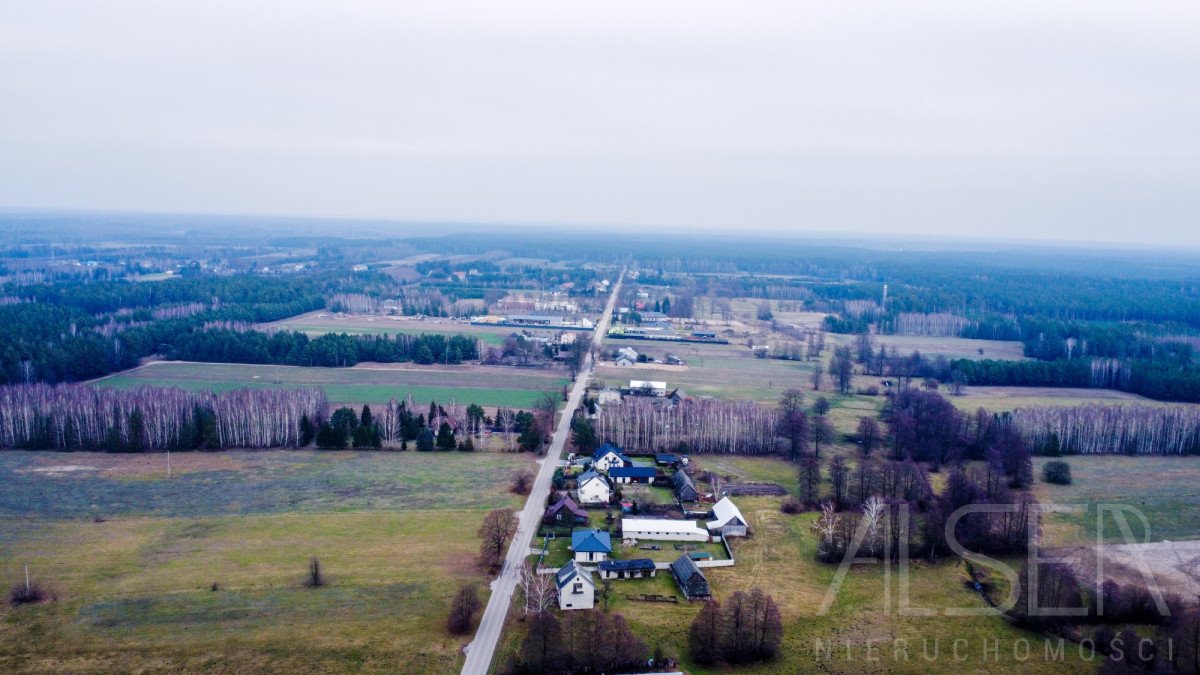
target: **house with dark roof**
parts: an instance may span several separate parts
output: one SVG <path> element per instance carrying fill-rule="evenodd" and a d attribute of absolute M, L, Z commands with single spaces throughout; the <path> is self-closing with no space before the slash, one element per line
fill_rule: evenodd
<path fill-rule="evenodd" d="M 574 560 L 580 562 L 598 562 L 606 560 L 612 551 L 611 537 L 607 531 L 597 530 L 577 530 L 572 533 L 572 543 L 571 547 L 574 554 Z"/>
<path fill-rule="evenodd" d="M 566 565 L 559 569 L 556 575 L 559 610 L 590 609 L 595 607 L 595 584 L 591 572 L 573 560 Z"/>
<path fill-rule="evenodd" d="M 599 574 L 602 579 L 628 579 L 654 577 L 657 570 L 653 560 L 646 558 L 627 560 L 607 560 L 599 563 Z"/>
<path fill-rule="evenodd" d="M 609 443 L 604 443 L 593 453 L 592 460 L 592 467 L 594 470 L 607 473 L 609 469 L 615 466 L 629 467 L 633 465 L 633 461 L 629 457 L 624 454 L 620 448 Z"/>
<path fill-rule="evenodd" d="M 689 555 L 682 555 L 670 565 L 671 572 L 679 587 L 687 599 L 706 598 L 711 596 L 709 584 L 705 576 Z"/>
<path fill-rule="evenodd" d="M 542 521 L 548 524 L 571 525 L 580 524 L 585 525 L 589 523 L 589 514 L 577 505 L 575 501 L 565 494 L 561 494 L 560 499 L 546 510 Z"/>
<path fill-rule="evenodd" d="M 648 484 L 652 483 L 657 471 L 654 467 L 630 466 L 626 467 L 614 467 L 609 470 L 608 474 L 611 480 L 615 483 L 637 483 Z"/>
<path fill-rule="evenodd" d="M 608 503 L 611 499 L 612 493 L 611 488 L 606 477 L 590 469 L 577 478 L 577 492 L 579 503 L 600 505 Z"/>
<path fill-rule="evenodd" d="M 673 453 L 659 453 L 655 455 L 656 464 L 663 466 L 671 466 L 679 462 L 679 457 Z"/>
<path fill-rule="evenodd" d="M 695 501 L 699 500 L 700 494 L 689 476 L 684 471 L 680 470 L 675 472 L 672 478 L 672 483 L 678 499 L 682 501 Z"/>

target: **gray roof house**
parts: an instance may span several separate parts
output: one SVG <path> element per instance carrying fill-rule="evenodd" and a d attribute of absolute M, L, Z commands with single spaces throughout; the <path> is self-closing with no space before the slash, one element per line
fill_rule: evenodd
<path fill-rule="evenodd" d="M 670 565 L 671 572 L 681 590 L 687 599 L 700 598 L 705 598 L 711 595 L 709 584 L 705 576 L 690 557 L 686 554 L 681 556 Z"/>
<path fill-rule="evenodd" d="M 555 576 L 560 610 L 586 609 L 593 609 L 595 602 L 595 583 L 592 578 L 591 572 L 573 560 L 566 565 L 559 569 Z"/>
<path fill-rule="evenodd" d="M 697 501 L 700 495 L 690 477 L 683 470 L 677 470 L 672 478 L 673 485 L 678 499 L 682 501 Z"/>

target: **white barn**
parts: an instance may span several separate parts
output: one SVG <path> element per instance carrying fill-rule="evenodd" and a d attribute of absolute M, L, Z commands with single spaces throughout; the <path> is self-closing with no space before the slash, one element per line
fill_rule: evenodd
<path fill-rule="evenodd" d="M 710 536 L 707 531 L 697 526 L 696 521 L 646 518 L 634 518 L 624 517 L 622 521 L 622 527 L 623 537 L 627 539 L 639 539 L 681 541 L 707 541 Z"/>
<path fill-rule="evenodd" d="M 712 509 L 714 520 L 707 522 L 708 531 L 725 536 L 747 536 L 747 522 L 738 508 L 728 497 L 724 497 L 715 504 Z"/>

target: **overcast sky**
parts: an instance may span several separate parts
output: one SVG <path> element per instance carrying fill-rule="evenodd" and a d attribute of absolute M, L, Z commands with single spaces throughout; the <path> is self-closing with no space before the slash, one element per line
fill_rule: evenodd
<path fill-rule="evenodd" d="M 1200 2 L 785 2 L 636 1 L 280 3 L 151 1 L 57 2 L 0 1 L 0 206 L 552 223 L 623 224 L 730 231 L 875 232 L 1196 244 L 1200 226 Z"/>

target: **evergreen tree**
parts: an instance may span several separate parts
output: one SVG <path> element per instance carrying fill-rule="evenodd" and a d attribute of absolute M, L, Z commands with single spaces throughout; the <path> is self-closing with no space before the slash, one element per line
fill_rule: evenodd
<path fill-rule="evenodd" d="M 300 424 L 300 431 L 299 448 L 307 447 L 314 439 L 316 435 L 316 430 L 308 415 L 304 414 L 301 419 Z"/>
<path fill-rule="evenodd" d="M 416 438 L 416 449 L 419 451 L 432 451 L 435 446 L 435 441 L 433 433 L 428 427 L 422 427 Z"/>
<path fill-rule="evenodd" d="M 456 446 L 456 440 L 453 431 L 447 422 L 442 422 L 438 430 L 436 442 L 437 447 L 442 450 L 453 450 Z"/>

